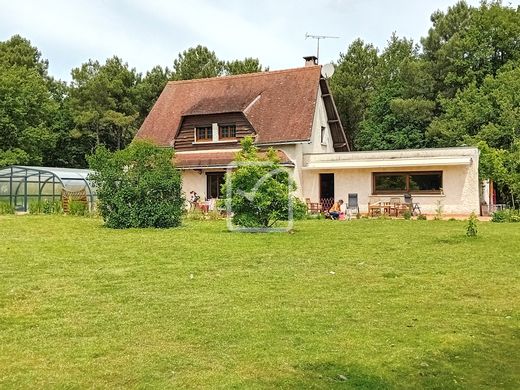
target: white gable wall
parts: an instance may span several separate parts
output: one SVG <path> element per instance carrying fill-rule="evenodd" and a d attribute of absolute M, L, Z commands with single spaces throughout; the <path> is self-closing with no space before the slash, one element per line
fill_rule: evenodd
<path fill-rule="evenodd" d="M 316 105 L 315 103 L 315 110 L 311 136 L 311 142 L 303 145 L 303 153 L 333 153 L 334 151 L 332 138 L 324 103 L 322 96 L 321 90 L 318 86 Z M 324 143 L 321 142 L 321 130 L 323 126 L 325 129 Z"/>

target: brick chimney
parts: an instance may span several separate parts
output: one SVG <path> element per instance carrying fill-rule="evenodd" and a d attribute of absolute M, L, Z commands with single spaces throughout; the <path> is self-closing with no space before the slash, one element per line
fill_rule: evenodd
<path fill-rule="evenodd" d="M 306 56 L 304 57 L 303 57 L 305 61 L 305 67 L 310 66 L 314 66 L 318 64 L 318 58 L 315 56 Z"/>

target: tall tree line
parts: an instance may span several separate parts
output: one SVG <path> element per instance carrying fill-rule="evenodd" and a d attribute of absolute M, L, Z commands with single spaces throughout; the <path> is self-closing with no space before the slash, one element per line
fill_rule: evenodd
<path fill-rule="evenodd" d="M 436 11 L 431 17 L 432 24 L 427 35 L 421 39 L 419 44 L 408 39 L 392 35 L 384 49 L 380 51 L 372 45 L 359 39 L 353 42 L 339 58 L 335 73 L 330 81 L 342 120 L 350 134 L 356 150 L 394 149 L 475 145 L 481 149 L 481 177 L 493 179 L 510 203 L 518 205 L 520 197 L 520 9 L 502 5 L 502 1 L 484 1 L 477 7 L 470 6 L 463 0 L 443 11 Z"/>
<path fill-rule="evenodd" d="M 67 167 L 87 167 L 86 156 L 93 153 L 97 146 L 104 145 L 110 150 L 121 150 L 129 144 L 168 81 L 238 74 L 265 70 L 258 59 L 248 58 L 226 62 L 219 59 L 214 52 L 203 46 L 191 48 L 179 54 L 173 62 L 173 68 L 157 66 L 144 74 L 139 73 L 120 58 L 116 56 L 109 58 L 103 63 L 91 60 L 72 70 L 72 81 L 68 84 L 53 78 L 48 74 L 48 61 L 42 58 L 40 51 L 25 38 L 16 35 L 0 43 L 0 167 L 15 164 L 28 164 Z"/>

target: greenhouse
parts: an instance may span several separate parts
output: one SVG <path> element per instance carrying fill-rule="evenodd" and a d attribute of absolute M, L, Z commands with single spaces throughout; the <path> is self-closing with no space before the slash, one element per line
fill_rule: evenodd
<path fill-rule="evenodd" d="M 81 201 L 86 203 L 89 209 L 92 209 L 95 201 L 95 191 L 92 184 L 88 179 L 88 175 L 93 172 L 87 169 L 57 168 L 29 166 L 11 166 L 0 169 L 0 202 L 8 203 L 18 212 L 28 211 L 31 203 L 36 202 L 61 202 L 62 204 L 69 199 Z"/>

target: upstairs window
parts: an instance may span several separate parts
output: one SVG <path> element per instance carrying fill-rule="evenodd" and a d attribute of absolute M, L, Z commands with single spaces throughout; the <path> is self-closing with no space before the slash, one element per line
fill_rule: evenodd
<path fill-rule="evenodd" d="M 220 140 L 231 139 L 235 139 L 236 137 L 236 126 L 234 125 L 220 125 L 219 128 L 219 138 Z"/>
<path fill-rule="evenodd" d="M 196 130 L 196 141 L 199 142 L 209 142 L 213 140 L 212 126 L 206 126 L 202 127 L 197 127 Z"/>
<path fill-rule="evenodd" d="M 323 126 L 321 126 L 321 131 L 320 136 L 321 144 L 324 145 L 325 145 L 327 140 L 326 139 L 326 128 Z"/>

